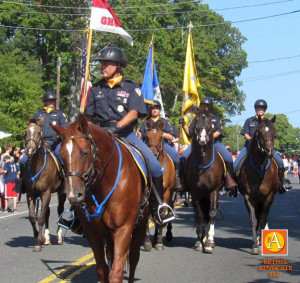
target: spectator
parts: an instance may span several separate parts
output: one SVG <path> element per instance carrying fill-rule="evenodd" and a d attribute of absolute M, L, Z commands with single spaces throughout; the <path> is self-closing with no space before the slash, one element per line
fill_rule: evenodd
<path fill-rule="evenodd" d="M 18 177 L 20 172 L 16 163 L 15 161 L 14 163 L 14 158 L 9 156 L 5 156 L 3 160 L 4 164 L 2 172 L 4 174 L 5 186 L 5 202 L 4 213 L 8 213 L 8 203 L 9 199 L 13 199 L 13 207 L 11 211 L 14 213 L 17 211 L 16 208 L 18 193 L 14 191 L 14 189 L 16 185 L 16 180 Z"/>
<path fill-rule="evenodd" d="M 5 193 L 4 195 L 5 189 L 5 185 L 3 172 L 2 172 L 0 178 L 0 192 L 1 206 L 2 212 L 5 208 Z M 3 168 L 4 163 L 3 161 L 5 157 L 6 156 L 10 157 L 10 154 L 12 150 L 12 145 L 9 143 L 5 143 L 4 146 L 4 153 L 1 155 L 0 164 L 1 171 L 4 171 L 2 170 Z"/>
<path fill-rule="evenodd" d="M 283 162 L 284 166 L 284 178 L 287 178 L 288 169 L 289 165 L 288 159 L 287 159 L 286 155 L 283 154 L 282 157 Z"/>

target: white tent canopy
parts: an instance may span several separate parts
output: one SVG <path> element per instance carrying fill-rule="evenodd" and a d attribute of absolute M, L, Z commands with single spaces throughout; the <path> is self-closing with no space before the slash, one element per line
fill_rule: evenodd
<path fill-rule="evenodd" d="M 5 131 L 0 131 L 0 139 L 2 139 L 8 137 L 12 135 L 11 133 L 3 132 Z"/>

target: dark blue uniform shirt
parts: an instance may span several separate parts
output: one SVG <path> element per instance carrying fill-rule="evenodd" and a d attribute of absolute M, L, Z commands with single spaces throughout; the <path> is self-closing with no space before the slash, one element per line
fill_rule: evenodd
<path fill-rule="evenodd" d="M 245 121 L 245 122 L 243 127 L 240 133 L 242 135 L 248 134 L 252 138 L 258 126 L 259 125 L 258 120 L 256 116 L 254 116 L 249 118 Z M 249 142 L 250 141 L 246 141 L 245 144 L 245 146 L 248 146 Z"/>
<path fill-rule="evenodd" d="M 103 79 L 96 84 L 91 90 L 89 94 L 86 108 L 84 114 L 88 115 L 93 117 L 93 122 L 103 127 L 108 126 L 107 122 L 119 121 L 130 111 L 135 109 L 138 113 L 138 118 L 147 116 L 147 111 L 141 91 L 139 86 L 135 83 L 129 80 L 123 78 L 121 82 L 112 88 L 111 89 L 106 80 L 107 79 Z M 129 125 L 121 131 L 132 131 L 135 125 L 136 125 L 136 121 L 135 121 Z"/>
<path fill-rule="evenodd" d="M 223 130 L 222 123 L 219 117 L 215 115 L 212 114 L 212 122 L 213 132 L 219 131 L 218 132 L 220 133 L 219 137 L 215 138 L 215 142 L 220 141 L 221 143 L 222 138 L 226 137 L 225 136 L 225 134 Z M 195 123 L 195 118 L 190 125 L 189 128 L 189 135 L 192 136 L 192 132 L 194 131 Z"/>
<path fill-rule="evenodd" d="M 44 118 L 44 123 L 43 121 L 42 129 L 43 139 L 47 140 L 48 139 L 52 139 L 56 137 L 57 133 L 51 128 L 50 124 L 57 125 L 64 127 L 66 127 L 68 123 L 65 114 L 60 110 L 55 109 L 48 114 L 44 109 L 40 111 L 39 111 L 35 114 L 33 118 L 35 119 L 39 119 Z"/>

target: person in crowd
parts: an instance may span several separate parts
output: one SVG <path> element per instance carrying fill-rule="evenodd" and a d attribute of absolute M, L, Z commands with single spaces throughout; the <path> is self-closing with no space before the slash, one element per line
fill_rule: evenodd
<path fill-rule="evenodd" d="M 287 158 L 285 154 L 283 154 L 282 157 L 284 168 L 284 178 L 287 178 L 288 170 L 289 163 Z"/>
<path fill-rule="evenodd" d="M 143 140 L 145 140 L 147 135 L 148 130 L 147 126 L 147 122 L 150 122 L 152 126 L 153 125 L 157 123 L 163 122 L 164 123 L 163 132 L 164 144 L 166 153 L 170 156 L 174 164 L 175 168 L 175 181 L 174 188 L 176 189 L 180 189 L 182 188 L 179 175 L 180 169 L 180 160 L 178 155 L 175 149 L 169 143 L 173 143 L 172 142 L 175 138 L 173 134 L 174 134 L 174 132 L 171 127 L 170 123 L 165 119 L 160 117 L 161 105 L 159 101 L 155 100 L 154 100 L 152 105 L 149 108 L 149 114 L 147 119 L 143 121 L 141 125 L 140 130 Z"/>
<path fill-rule="evenodd" d="M 265 116 L 265 112 L 268 106 L 266 101 L 262 99 L 258 99 L 254 104 L 254 108 L 257 115 L 248 118 L 245 122 L 240 134 L 243 135 L 246 141 L 240 153 L 234 163 L 234 170 L 236 173 L 237 167 L 240 167 L 240 162 L 243 162 L 245 156 L 247 152 L 247 148 L 259 124 L 258 119 L 259 115 L 263 120 Z M 277 163 L 279 168 L 279 178 L 281 184 L 279 192 L 283 193 L 292 189 L 292 187 L 288 179 L 284 179 L 284 171 L 285 171 L 283 162 L 281 158 L 277 152 L 274 152 L 273 156 Z"/>
<path fill-rule="evenodd" d="M 2 169 L 2 174 L 4 174 L 5 186 L 5 202 L 4 213 L 8 213 L 8 203 L 9 199 L 13 199 L 13 207 L 11 211 L 14 213 L 17 211 L 16 207 L 18 194 L 14 189 L 16 185 L 16 179 L 18 178 L 19 174 L 19 169 L 16 163 L 15 161 L 14 163 L 14 158 L 9 156 L 5 156 L 3 160 L 4 162 L 3 171 Z"/>
<path fill-rule="evenodd" d="M 1 173 L 0 180 L 0 190 L 1 208 L 3 212 L 5 209 L 5 186 L 4 175 L 5 174 Z M 1 171 L 3 171 L 4 162 L 3 161 L 5 157 L 6 156 L 10 157 L 10 155 L 12 151 L 12 144 L 8 142 L 4 144 L 4 151 L 2 155 L 1 154 L 0 165 Z"/>
<path fill-rule="evenodd" d="M 21 154 L 20 149 L 21 148 L 16 146 L 14 149 L 13 153 L 14 161 L 17 163 L 19 163 L 19 159 Z"/>
<path fill-rule="evenodd" d="M 165 120 L 169 122 L 170 124 L 171 129 L 173 138 L 170 142 L 169 140 L 168 142 L 171 146 L 175 146 L 175 144 L 179 142 L 179 133 L 175 125 L 171 124 L 170 120 L 171 116 L 171 112 L 167 110 L 166 112 L 165 110 Z"/>
<path fill-rule="evenodd" d="M 152 181 L 162 200 L 163 200 L 163 181 L 161 169 L 159 163 L 150 150 L 143 141 L 139 139 L 134 130 L 138 118 L 146 117 L 147 113 L 146 108 L 140 87 L 135 83 L 124 78 L 122 68 L 126 67 L 127 60 L 124 51 L 120 48 L 111 46 L 105 48 L 100 51 L 99 56 L 94 59 L 102 64 L 100 70 L 103 78 L 96 84 L 92 88 L 89 94 L 86 108 L 84 113 L 88 120 L 100 126 L 110 134 L 126 138 L 137 146 L 144 154 L 149 163 L 150 170 L 152 177 Z M 160 220 L 165 223 L 174 219 L 174 211 L 169 207 L 169 212 L 166 216 L 162 210 L 158 212 L 159 202 L 152 192 L 150 199 L 151 202 L 152 215 L 157 222 L 161 222 Z"/>
<path fill-rule="evenodd" d="M 61 164 L 64 164 L 59 154 L 60 144 L 61 146 L 61 140 L 60 138 L 50 125 L 50 124 L 57 125 L 64 127 L 68 125 L 67 119 L 65 114 L 63 111 L 56 109 L 56 94 L 50 91 L 49 91 L 44 94 L 43 98 L 44 108 L 36 113 L 35 113 L 33 118 L 39 120 L 37 119 L 45 118 L 42 127 L 42 131 L 43 141 L 47 142 L 58 158 Z M 24 154 L 21 159 L 21 163 L 25 164 L 28 158 L 26 154 Z"/>
<path fill-rule="evenodd" d="M 220 118 L 212 113 L 212 121 L 214 134 L 214 145 L 223 158 L 226 165 L 227 171 L 225 186 L 225 190 L 229 191 L 229 196 L 237 197 L 237 184 L 234 180 L 233 163 L 232 156 L 226 148 L 222 143 L 222 138 L 226 136 L 222 128 L 222 124 Z M 206 97 L 200 101 L 200 108 L 211 113 L 213 109 L 213 101 L 211 97 Z M 188 136 L 192 136 L 191 135 L 195 126 L 195 118 L 191 124 L 188 128 L 183 118 L 181 118 L 180 121 L 185 132 Z M 184 151 L 180 158 L 183 165 L 191 152 L 191 145 Z"/>

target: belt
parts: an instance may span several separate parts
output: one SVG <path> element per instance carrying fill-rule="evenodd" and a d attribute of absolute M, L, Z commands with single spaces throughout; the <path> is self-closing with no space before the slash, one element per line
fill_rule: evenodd
<path fill-rule="evenodd" d="M 112 121 L 100 122 L 99 123 L 101 127 L 109 127 L 114 125 L 118 122 L 115 120 Z"/>

